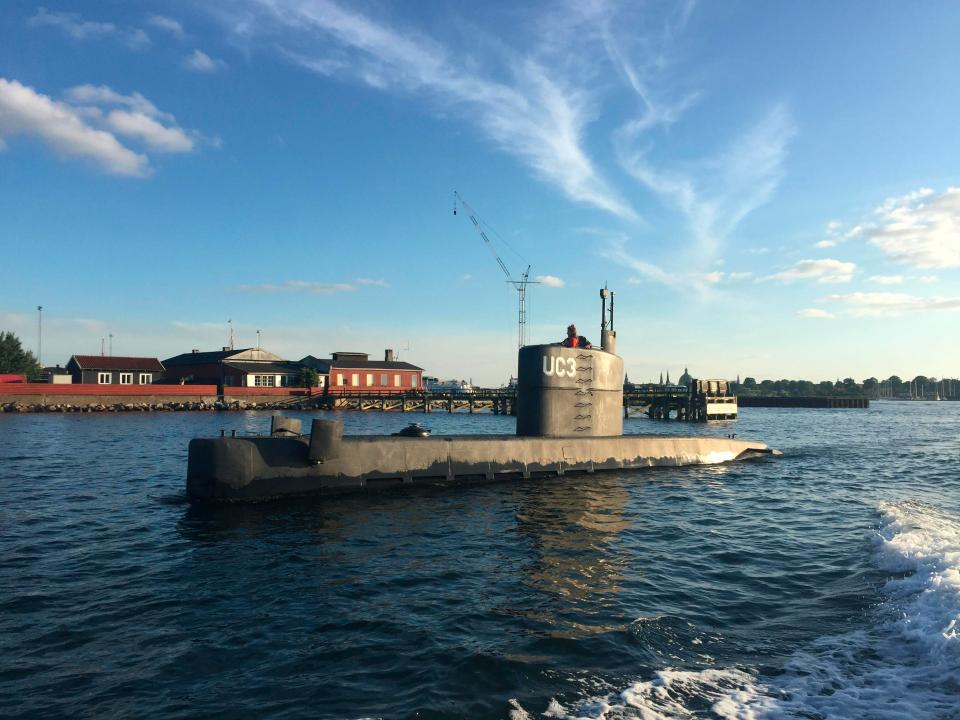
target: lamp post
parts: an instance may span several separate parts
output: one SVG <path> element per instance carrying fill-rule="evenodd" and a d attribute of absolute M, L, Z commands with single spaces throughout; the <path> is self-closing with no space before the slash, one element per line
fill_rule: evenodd
<path fill-rule="evenodd" d="M 113 357 L 112 356 L 113 354 L 112 351 L 112 344 L 113 334 L 109 332 L 109 356 Z"/>
<path fill-rule="evenodd" d="M 37 307 L 38 315 L 38 345 L 37 360 L 38 364 L 41 368 L 43 367 L 42 360 L 42 313 L 43 307 L 38 305 Z"/>

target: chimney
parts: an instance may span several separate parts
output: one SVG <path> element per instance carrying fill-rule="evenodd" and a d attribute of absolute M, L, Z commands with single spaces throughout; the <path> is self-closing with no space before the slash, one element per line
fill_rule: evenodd
<path fill-rule="evenodd" d="M 385 352 L 385 361 L 388 362 L 393 362 L 394 360 L 394 351 L 391 349 L 386 349 Z"/>
<path fill-rule="evenodd" d="M 226 352 L 231 350 L 232 348 L 229 346 L 222 346 L 222 351 Z"/>
<path fill-rule="evenodd" d="M 192 354 L 196 354 L 199 353 L 199 349 L 195 349 L 197 348 L 191 350 Z"/>

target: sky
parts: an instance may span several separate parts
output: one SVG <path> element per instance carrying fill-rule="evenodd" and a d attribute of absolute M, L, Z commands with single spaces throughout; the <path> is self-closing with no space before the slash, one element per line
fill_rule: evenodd
<path fill-rule="evenodd" d="M 290 359 L 342 350 L 368 352 L 378 360 L 386 347 L 434 375 L 500 386 L 515 369 L 517 296 L 463 210 L 453 215 L 455 189 L 475 210 L 514 279 L 530 267 L 529 342 L 558 342 L 571 321 L 591 340 L 599 341 L 600 287 L 616 291 L 618 347 L 631 381 L 671 376 L 785 378 L 960 377 L 960 43 L 960 3 L 610 2 L 489 3 L 278 0 L 76 2 L 4 0 L 0 10 L 0 330 L 12 330 L 36 353 L 39 306 L 43 306 L 42 360 L 49 365 L 111 347 L 115 355 L 167 356 L 226 345 L 232 325 L 237 348 L 256 344 Z"/>

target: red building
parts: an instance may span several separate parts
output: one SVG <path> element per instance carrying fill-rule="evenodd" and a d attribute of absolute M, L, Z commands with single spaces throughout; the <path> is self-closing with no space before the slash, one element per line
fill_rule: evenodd
<path fill-rule="evenodd" d="M 406 362 L 394 360 L 393 350 L 385 350 L 384 361 L 371 361 L 368 354 L 353 352 L 334 352 L 329 360 L 322 360 L 309 355 L 300 361 L 303 365 L 311 368 L 327 379 L 326 384 L 330 394 L 376 394 L 421 392 L 423 387 L 422 380 L 423 369 Z"/>

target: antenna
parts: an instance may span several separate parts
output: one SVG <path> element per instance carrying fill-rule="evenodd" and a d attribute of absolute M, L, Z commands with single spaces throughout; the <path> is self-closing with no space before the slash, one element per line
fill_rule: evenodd
<path fill-rule="evenodd" d="M 230 350 L 234 350 L 234 334 L 232 324 L 232 319 L 228 319 L 229 337 L 229 346 Z"/>
<path fill-rule="evenodd" d="M 261 350 L 261 332 L 259 329 L 256 331 L 257 337 L 257 350 Z"/>
<path fill-rule="evenodd" d="M 109 354 L 112 358 L 113 354 L 112 345 L 113 335 L 112 333 L 109 333 Z"/>

